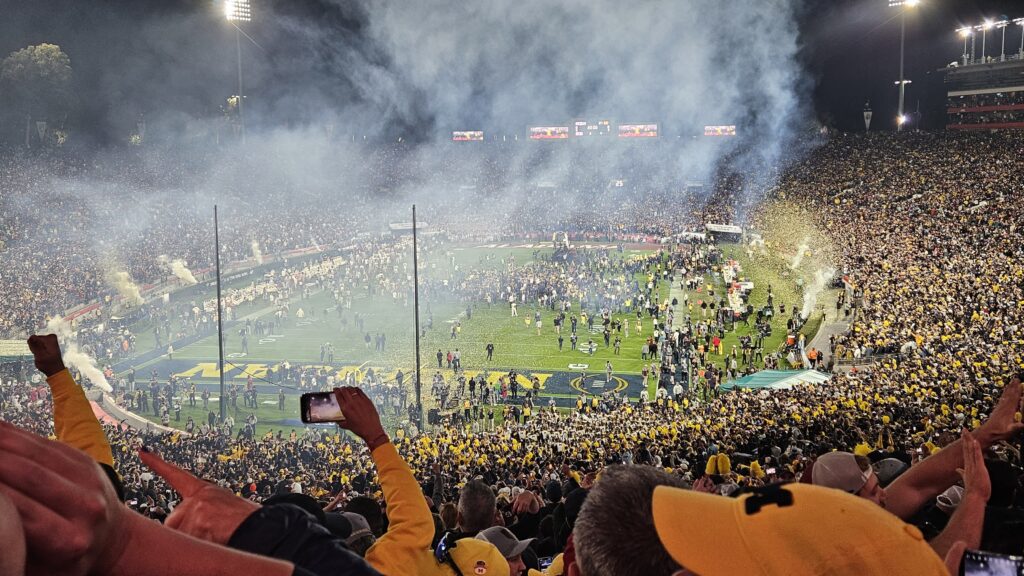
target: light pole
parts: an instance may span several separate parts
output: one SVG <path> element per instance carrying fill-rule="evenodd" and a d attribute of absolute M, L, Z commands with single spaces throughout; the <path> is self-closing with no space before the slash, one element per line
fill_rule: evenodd
<path fill-rule="evenodd" d="M 900 38 L 900 68 L 899 72 L 900 76 L 898 84 L 899 88 L 898 110 L 897 123 L 897 131 L 902 131 L 903 124 L 907 121 L 904 114 L 905 86 L 907 83 L 904 77 L 904 57 L 905 35 L 905 25 L 907 8 L 917 6 L 921 0 L 889 0 L 889 7 L 899 7 L 901 11 L 900 17 L 901 21 Z"/>
<path fill-rule="evenodd" d="M 983 63 L 987 61 L 986 48 L 987 30 L 991 29 L 993 25 L 992 21 L 987 20 L 979 27 L 982 31 L 982 56 L 981 60 Z"/>
<path fill-rule="evenodd" d="M 964 40 L 963 63 L 964 67 L 968 64 L 968 39 L 972 34 L 972 30 L 969 26 L 958 30 L 957 31 Z"/>
<path fill-rule="evenodd" d="M 1000 61 L 1005 61 L 1005 51 L 1006 29 L 1009 23 L 1007 20 L 1003 20 L 995 23 L 995 27 L 1002 29 L 1002 31 Z"/>
<path fill-rule="evenodd" d="M 1019 51 L 1017 58 L 1024 59 L 1024 18 L 1019 18 L 1014 20 L 1014 24 L 1015 23 L 1021 26 L 1021 39 Z"/>
<path fill-rule="evenodd" d="M 227 20 L 235 28 L 236 38 L 238 85 L 238 110 L 241 138 L 244 145 L 246 137 L 243 102 L 244 98 L 243 93 L 242 61 L 240 37 L 241 39 L 241 30 L 235 22 L 242 22 L 246 23 L 251 22 L 251 9 L 249 0 L 225 0 L 224 5 L 225 16 Z"/>

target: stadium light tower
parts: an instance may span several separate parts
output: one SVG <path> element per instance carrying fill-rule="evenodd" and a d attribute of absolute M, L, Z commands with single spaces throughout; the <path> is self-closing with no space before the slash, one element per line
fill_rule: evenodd
<path fill-rule="evenodd" d="M 249 0 L 224 0 L 224 11 L 226 20 L 235 28 L 236 36 L 237 63 L 238 79 L 238 111 L 242 142 L 245 145 L 246 136 L 243 103 L 243 84 L 242 67 L 241 44 L 240 40 L 241 36 L 241 30 L 237 23 L 239 22 L 246 23 L 251 22 L 251 8 Z"/>
<path fill-rule="evenodd" d="M 1005 61 L 1005 51 L 1006 29 L 1010 21 L 1002 20 L 995 23 L 995 27 L 1001 29 L 1002 31 L 1001 48 L 1000 61 Z"/>
<path fill-rule="evenodd" d="M 958 34 L 964 39 L 963 64 L 965 66 L 969 63 L 968 56 L 968 38 L 972 36 L 973 32 L 971 27 L 965 27 L 957 30 Z"/>
<path fill-rule="evenodd" d="M 1014 20 L 1014 24 L 1015 23 L 1021 26 L 1021 38 L 1019 51 L 1018 56 L 1019 58 L 1024 59 L 1024 18 L 1019 18 Z"/>
<path fill-rule="evenodd" d="M 987 31 L 993 27 L 993 22 L 990 20 L 985 20 L 983 24 L 978 27 L 982 32 L 982 55 L 981 60 L 983 63 L 986 62 L 987 57 L 986 53 L 986 49 Z"/>
<path fill-rule="evenodd" d="M 896 7 L 900 8 L 901 27 L 900 32 L 900 76 L 898 84 L 899 88 L 898 113 L 897 120 L 897 131 L 901 131 L 906 121 L 904 113 L 905 87 L 907 83 L 904 77 L 904 59 L 905 29 L 906 15 L 908 8 L 913 8 L 920 4 L 920 0 L 888 0 L 889 7 Z"/>
<path fill-rule="evenodd" d="M 1017 52 L 1017 57 L 1024 59 L 1024 18 L 1014 18 L 1014 24 L 1021 27 L 1021 47 L 1019 52 Z"/>

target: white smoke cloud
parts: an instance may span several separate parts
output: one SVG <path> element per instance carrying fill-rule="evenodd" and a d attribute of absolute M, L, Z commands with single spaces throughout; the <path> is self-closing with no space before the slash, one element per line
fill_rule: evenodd
<path fill-rule="evenodd" d="M 181 259 L 174 259 L 169 264 L 172 273 L 179 279 L 187 285 L 193 285 L 198 283 L 192 272 L 188 268 L 185 261 Z"/>
<path fill-rule="evenodd" d="M 258 265 L 263 264 L 263 255 L 258 242 L 254 238 L 251 242 L 251 249 L 253 257 L 257 264 Z"/>
<path fill-rule="evenodd" d="M 108 381 L 99 368 L 95 359 L 79 349 L 70 325 L 60 315 L 56 315 L 47 322 L 47 332 L 56 334 L 61 341 L 64 362 L 69 368 L 73 368 L 94 385 L 107 392 L 111 392 L 112 388 Z"/>
<path fill-rule="evenodd" d="M 805 237 L 797 248 L 796 253 L 791 262 L 790 268 L 794 270 L 800 266 L 806 253 L 809 249 L 809 238 Z"/>
<path fill-rule="evenodd" d="M 136 306 L 141 305 L 144 301 L 140 289 L 131 279 L 127 271 L 108 268 L 105 273 L 105 279 L 108 285 L 114 288 L 126 299 L 129 304 Z"/>
<path fill-rule="evenodd" d="M 832 267 L 824 267 L 815 271 L 813 282 L 805 286 L 803 296 L 803 304 L 801 314 L 803 318 L 809 318 L 817 303 L 819 296 L 834 277 L 836 273 L 836 269 Z"/>

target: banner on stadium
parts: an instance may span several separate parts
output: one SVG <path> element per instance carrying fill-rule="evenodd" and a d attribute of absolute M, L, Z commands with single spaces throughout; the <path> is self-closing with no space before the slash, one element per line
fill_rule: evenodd
<path fill-rule="evenodd" d="M 0 340 L 0 362 L 10 361 L 14 361 L 32 356 L 27 343 L 25 340 Z"/>
<path fill-rule="evenodd" d="M 570 131 L 568 126 L 538 126 L 538 127 L 529 127 L 529 138 L 532 140 L 543 140 L 554 139 L 559 140 L 564 139 L 568 139 Z"/>
<path fill-rule="evenodd" d="M 727 136 L 727 137 L 736 136 L 736 125 L 709 125 L 704 127 L 704 136 L 714 137 Z"/>
<path fill-rule="evenodd" d="M 484 141 L 484 131 L 452 131 L 452 141 Z"/>
<path fill-rule="evenodd" d="M 742 228 L 734 225 L 726 225 L 709 223 L 706 226 L 707 231 L 712 233 L 729 234 L 738 234 L 742 235 Z"/>
<path fill-rule="evenodd" d="M 658 124 L 648 123 L 650 124 L 620 124 L 618 127 L 618 138 L 650 138 L 658 136 Z"/>

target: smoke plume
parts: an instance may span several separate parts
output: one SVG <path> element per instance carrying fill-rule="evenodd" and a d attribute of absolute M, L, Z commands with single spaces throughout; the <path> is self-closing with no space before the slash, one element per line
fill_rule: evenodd
<path fill-rule="evenodd" d="M 76 370 L 94 385 L 107 392 L 111 392 L 112 388 L 100 369 L 98 368 L 96 360 L 89 355 L 79 349 L 69 323 L 64 320 L 60 315 L 56 315 L 47 322 L 47 331 L 57 335 L 62 343 L 63 359 L 67 366 Z"/>
<path fill-rule="evenodd" d="M 253 257 L 257 265 L 263 264 L 263 255 L 258 242 L 254 238 L 251 242 L 251 249 Z"/>
<path fill-rule="evenodd" d="M 144 301 L 138 286 L 132 282 L 127 271 L 110 268 L 105 272 L 105 279 L 109 286 L 115 288 L 118 292 L 130 305 L 137 306 L 141 305 Z"/>
<path fill-rule="evenodd" d="M 816 270 L 813 281 L 809 284 L 805 286 L 803 296 L 803 304 L 801 314 L 804 319 L 809 318 L 817 303 L 819 296 L 836 274 L 836 268 L 828 267 Z"/>
<path fill-rule="evenodd" d="M 169 264 L 172 273 L 179 279 L 187 285 L 193 285 L 198 283 L 192 272 L 188 268 L 184 260 L 180 259 L 174 259 Z"/>
<path fill-rule="evenodd" d="M 809 238 L 805 237 L 797 248 L 796 253 L 791 262 L 790 267 L 792 270 L 796 270 L 802 262 L 805 255 L 809 249 Z"/>

